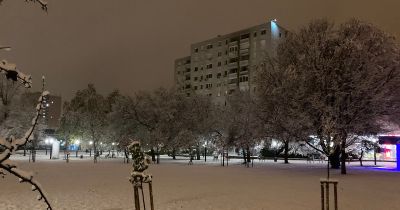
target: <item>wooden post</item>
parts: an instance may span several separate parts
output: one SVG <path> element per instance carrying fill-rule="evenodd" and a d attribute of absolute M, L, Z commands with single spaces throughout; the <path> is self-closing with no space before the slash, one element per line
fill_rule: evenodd
<path fill-rule="evenodd" d="M 152 181 L 150 181 L 149 184 L 149 188 L 150 200 L 151 210 L 154 210 L 153 196 L 152 185 Z"/>
<path fill-rule="evenodd" d="M 325 210 L 324 205 L 324 185 L 321 181 L 320 185 L 321 183 L 321 210 Z"/>
<path fill-rule="evenodd" d="M 334 194 L 333 192 L 334 199 L 333 197 L 334 203 L 334 209 L 337 210 L 338 210 L 338 206 L 337 189 L 338 180 L 328 179 L 322 179 L 320 180 L 321 192 L 321 209 L 324 210 L 329 210 L 330 206 L 330 185 L 332 184 L 334 188 Z"/>
<path fill-rule="evenodd" d="M 140 210 L 140 202 L 139 198 L 138 185 L 137 187 L 134 183 L 133 187 L 134 185 L 134 194 L 135 206 L 135 210 Z"/>

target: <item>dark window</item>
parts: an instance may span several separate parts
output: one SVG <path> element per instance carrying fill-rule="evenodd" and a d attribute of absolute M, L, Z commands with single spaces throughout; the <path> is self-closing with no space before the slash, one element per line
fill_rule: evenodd
<path fill-rule="evenodd" d="M 220 78 L 222 75 L 223 74 L 219 73 L 217 74 L 217 78 Z"/>
<path fill-rule="evenodd" d="M 235 69 L 230 69 L 229 72 L 230 74 L 235 73 L 237 73 L 237 68 L 233 68 Z"/>
<path fill-rule="evenodd" d="M 250 34 L 243 34 L 245 35 L 241 35 L 241 39 L 245 39 L 250 37 Z"/>
<path fill-rule="evenodd" d="M 282 36 L 282 34 L 280 32 L 279 35 L 280 39 Z"/>
<path fill-rule="evenodd" d="M 261 35 L 265 35 L 266 34 L 266 30 L 265 29 L 261 31 Z"/>
<path fill-rule="evenodd" d="M 229 61 L 229 63 L 234 63 L 238 61 L 238 57 L 234 57 L 236 58 L 231 58 Z"/>
<path fill-rule="evenodd" d="M 198 48 L 195 48 L 194 51 L 196 54 L 198 52 Z"/>
<path fill-rule="evenodd" d="M 221 66 L 221 62 L 218 62 L 218 66 Z"/>
<path fill-rule="evenodd" d="M 190 75 L 186 75 L 185 81 L 186 80 L 190 80 Z"/>
<path fill-rule="evenodd" d="M 227 59 L 226 61 L 225 59 L 225 65 L 229 64 L 228 63 Z"/>
<path fill-rule="evenodd" d="M 200 85 L 200 89 L 203 89 L 203 85 Z"/>
<path fill-rule="evenodd" d="M 253 36 L 256 37 L 257 37 L 257 32 L 254 32 Z"/>
<path fill-rule="evenodd" d="M 208 78 L 212 78 L 212 74 L 209 74 L 205 76 Z"/>
<path fill-rule="evenodd" d="M 212 67 L 212 64 L 207 64 L 206 68 L 209 69 L 213 68 Z"/>
<path fill-rule="evenodd" d="M 194 90 L 197 90 L 199 88 L 196 86 L 194 86 Z"/>
<path fill-rule="evenodd" d="M 218 57 L 222 56 L 222 52 L 218 52 Z"/>
<path fill-rule="evenodd" d="M 212 44 L 208 44 L 207 47 L 207 49 L 212 49 L 213 47 L 213 45 Z"/>
<path fill-rule="evenodd" d="M 197 81 L 198 79 L 198 77 L 194 77 L 194 81 Z"/>
<path fill-rule="evenodd" d="M 194 71 L 198 71 L 198 67 L 196 67 L 195 66 Z"/>

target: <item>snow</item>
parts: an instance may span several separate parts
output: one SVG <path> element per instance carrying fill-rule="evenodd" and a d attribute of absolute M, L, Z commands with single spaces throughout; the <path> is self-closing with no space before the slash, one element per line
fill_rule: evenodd
<path fill-rule="evenodd" d="M 156 209 L 174 210 L 178 209 L 201 210 L 277 209 L 283 210 L 287 209 L 300 210 L 320 209 L 320 188 L 319 179 L 325 177 L 326 171 L 325 165 L 320 163 L 306 163 L 306 161 L 293 161 L 288 165 L 267 160 L 264 162 L 254 161 L 255 167 L 247 168 L 240 164 L 240 160 L 234 160 L 229 163 L 229 167 L 221 167 L 219 163 L 209 158 L 206 164 L 202 161 L 194 161 L 194 165 L 187 165 L 188 159 L 184 158 L 174 161 L 165 156 L 159 165 L 152 164 L 148 170 L 153 176 L 153 184 L 154 200 Z M 131 164 L 123 164 L 123 159 L 102 159 L 96 164 L 89 158 L 79 159 L 72 157 L 69 164 L 62 160 L 47 160 L 48 156 L 39 156 L 37 163 L 28 163 L 27 158 L 19 156 L 14 158 L 21 169 L 35 172 L 35 177 L 46 191 L 54 209 L 66 209 L 111 210 L 134 209 L 133 192 L 132 186 L 129 182 L 129 176 L 131 169 Z M 400 173 L 375 170 L 364 170 L 371 167 L 361 168 L 355 161 L 348 170 L 349 174 L 344 176 L 339 175 L 339 171 L 332 171 L 332 178 L 338 179 L 339 209 L 361 209 L 365 210 L 388 209 L 397 209 L 399 204 L 398 196 L 400 192 Z M 19 183 L 12 175 L 6 175 L 4 179 L 0 179 L 0 209 L 45 209 L 44 203 L 36 200 L 37 193 L 31 191 L 29 185 Z"/>

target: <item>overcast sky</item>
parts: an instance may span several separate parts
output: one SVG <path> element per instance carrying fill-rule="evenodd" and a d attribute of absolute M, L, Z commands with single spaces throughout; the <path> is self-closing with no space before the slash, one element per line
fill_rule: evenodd
<path fill-rule="evenodd" d="M 0 7 L 0 46 L 13 46 L 11 51 L 0 51 L 0 58 L 16 63 L 19 69 L 34 76 L 34 86 L 40 87 L 41 74 L 46 76 L 48 89 L 53 93 L 70 99 L 77 90 L 85 88 L 88 83 L 94 83 L 100 92 L 107 93 L 117 88 L 124 93 L 130 94 L 138 90 L 149 90 L 160 86 L 169 87 L 173 84 L 174 59 L 189 55 L 189 44 L 266 22 L 276 17 L 280 25 L 290 30 L 295 30 L 315 18 L 326 17 L 337 22 L 341 22 L 354 17 L 373 23 L 390 34 L 400 37 L 400 0 L 277 0 L 273 1 L 265 0 L 49 0 L 49 10 L 48 14 L 41 11 L 39 5 L 33 5 L 22 0 L 5 0 Z"/>

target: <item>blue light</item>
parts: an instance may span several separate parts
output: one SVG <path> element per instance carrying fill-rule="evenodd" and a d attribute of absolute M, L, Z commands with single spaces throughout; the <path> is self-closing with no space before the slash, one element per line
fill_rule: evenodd
<path fill-rule="evenodd" d="M 397 166 L 397 170 L 399 170 L 400 172 L 400 144 L 396 144 L 396 154 Z"/>
<path fill-rule="evenodd" d="M 271 26 L 271 33 L 272 37 L 279 37 L 279 28 L 276 22 L 276 19 L 275 19 L 270 22 Z"/>

